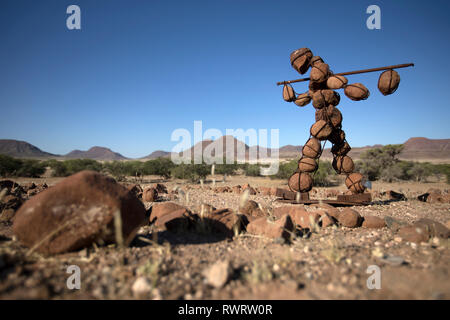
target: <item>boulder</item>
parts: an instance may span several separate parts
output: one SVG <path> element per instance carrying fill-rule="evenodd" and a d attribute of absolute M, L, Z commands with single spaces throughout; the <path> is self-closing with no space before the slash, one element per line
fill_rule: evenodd
<path fill-rule="evenodd" d="M 93 171 L 82 171 L 63 180 L 56 185 L 38 194 L 23 204 L 16 214 L 13 226 L 14 233 L 19 241 L 26 246 L 46 254 L 54 254 L 77 250 L 94 244 L 111 243 L 120 238 L 115 233 L 116 222 L 120 222 L 122 239 L 125 245 L 130 243 L 138 229 L 145 222 L 145 209 L 142 203 L 124 187 L 118 184 L 112 179 Z"/>
<path fill-rule="evenodd" d="M 142 196 L 143 201 L 148 202 L 153 202 L 157 200 L 158 198 L 158 192 L 155 188 L 151 187 L 147 187 L 149 188 L 144 189 Z"/>
<path fill-rule="evenodd" d="M 358 212 L 354 210 L 349 208 L 346 208 L 339 214 L 338 221 L 341 225 L 345 227 L 352 228 L 360 227 L 362 223 L 362 218 Z"/>
<path fill-rule="evenodd" d="M 165 215 L 177 210 L 186 208 L 182 206 L 173 202 L 163 202 L 155 204 L 151 207 L 151 211 L 149 221 L 151 223 L 153 223 L 158 219 Z"/>
<path fill-rule="evenodd" d="M 386 226 L 385 220 L 381 218 L 374 216 L 365 216 L 363 219 L 362 227 L 367 228 L 382 228 Z"/>
<path fill-rule="evenodd" d="M 278 220 L 272 221 L 265 217 L 259 218 L 249 223 L 247 227 L 247 232 L 251 234 L 259 235 L 270 238 L 282 238 L 289 242 L 292 233 L 294 230 L 294 225 L 289 215 L 285 214 L 280 218 Z"/>

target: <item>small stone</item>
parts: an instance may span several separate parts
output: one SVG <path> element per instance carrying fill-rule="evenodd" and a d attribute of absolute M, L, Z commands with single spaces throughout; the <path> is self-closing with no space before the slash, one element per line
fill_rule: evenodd
<path fill-rule="evenodd" d="M 362 227 L 367 228 L 382 228 L 386 226 L 385 220 L 375 216 L 365 216 L 362 225 Z"/>
<path fill-rule="evenodd" d="M 230 238 L 237 234 L 241 233 L 245 228 L 248 223 L 248 219 L 247 216 L 235 213 L 233 210 L 227 208 L 215 210 L 205 215 L 204 216 L 202 221 L 210 226 L 214 231 L 222 234 Z"/>
<path fill-rule="evenodd" d="M 345 208 L 341 213 L 339 216 L 338 220 L 341 225 L 345 227 L 351 228 L 355 228 L 361 226 L 362 220 L 362 218 L 358 212 L 354 210 L 349 208 Z"/>
<path fill-rule="evenodd" d="M 156 189 L 151 187 L 149 188 L 144 189 L 142 199 L 146 202 L 152 202 L 156 201 L 158 197 L 158 193 Z"/>
<path fill-rule="evenodd" d="M 384 220 L 388 228 L 395 232 L 397 232 L 401 227 L 406 225 L 405 223 L 399 220 L 393 218 L 389 216 L 386 216 Z"/>
<path fill-rule="evenodd" d="M 394 241 L 399 243 L 402 242 L 403 239 L 400 237 L 394 237 Z"/>
<path fill-rule="evenodd" d="M 290 241 L 291 234 L 294 230 L 294 225 L 289 215 L 285 215 L 275 221 L 269 221 L 266 217 L 259 218 L 249 223 L 247 227 L 247 232 L 251 234 L 259 235 L 274 239 L 280 237 L 284 238 L 285 240 Z"/>
<path fill-rule="evenodd" d="M 381 259 L 382 261 L 394 266 L 398 266 L 406 263 L 404 259 L 402 257 L 398 256 L 395 256 L 389 255 L 387 256 L 386 256 Z"/>
<path fill-rule="evenodd" d="M 150 219 L 149 217 L 150 223 L 153 223 L 158 219 L 165 215 L 177 210 L 186 208 L 182 206 L 173 202 L 161 202 L 163 203 L 158 203 L 153 205 L 151 208 Z"/>
<path fill-rule="evenodd" d="M 133 283 L 132 288 L 133 295 L 137 298 L 141 298 L 147 296 L 152 290 L 152 286 L 150 281 L 145 277 L 140 277 Z"/>
<path fill-rule="evenodd" d="M 203 274 L 205 276 L 207 283 L 215 288 L 219 289 L 223 287 L 228 281 L 233 271 L 229 261 L 225 260 L 226 261 L 219 261 L 214 264 L 204 271 Z"/>

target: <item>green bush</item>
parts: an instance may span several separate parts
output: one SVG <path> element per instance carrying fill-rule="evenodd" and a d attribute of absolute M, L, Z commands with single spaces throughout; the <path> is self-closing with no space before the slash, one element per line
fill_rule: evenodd
<path fill-rule="evenodd" d="M 390 177 L 389 174 L 395 174 L 399 172 L 398 168 L 392 169 L 392 168 L 382 174 L 382 171 L 395 165 L 399 161 L 396 156 L 403 150 L 403 145 L 387 145 L 380 148 L 373 148 L 368 150 L 361 154 L 361 160 L 356 163 L 356 169 L 361 173 L 367 177 L 371 181 L 378 180 L 382 176 L 386 179 L 395 179 L 395 177 Z"/>
<path fill-rule="evenodd" d="M 205 179 L 211 170 L 211 166 L 204 164 L 181 164 L 176 166 L 171 169 L 171 174 L 174 178 L 181 179 L 187 179 L 193 182 L 197 182 L 201 179 Z"/>
<path fill-rule="evenodd" d="M 273 178 L 284 179 L 288 179 L 298 167 L 298 160 L 290 160 L 292 161 L 280 163 L 278 173 L 275 175 L 271 177 Z"/>
<path fill-rule="evenodd" d="M 0 176 L 9 176 L 32 177 L 38 177 L 42 175 L 45 171 L 45 167 L 44 162 L 38 160 L 18 159 L 8 156 L 4 155 L 0 155 Z"/>
<path fill-rule="evenodd" d="M 99 162 L 89 159 L 73 159 L 61 161 L 51 160 L 44 162 L 45 165 L 50 167 L 53 171 L 53 176 L 59 177 L 63 177 L 71 175 L 84 170 L 91 170 L 99 172 L 103 170 L 103 165 Z"/>
<path fill-rule="evenodd" d="M 248 165 L 244 167 L 244 171 L 246 176 L 260 176 L 260 166 L 256 164 L 248 164 Z"/>
<path fill-rule="evenodd" d="M 176 166 L 169 158 L 160 158 L 156 159 L 147 161 L 143 164 L 142 169 L 143 174 L 148 175 L 158 175 L 164 178 L 170 178 L 172 169 Z"/>
<path fill-rule="evenodd" d="M 316 172 L 312 174 L 313 180 L 313 185 L 316 186 L 328 186 L 332 185 L 332 183 L 331 178 L 336 176 L 336 174 L 332 166 L 331 162 L 319 161 L 319 163 L 318 168 Z"/>

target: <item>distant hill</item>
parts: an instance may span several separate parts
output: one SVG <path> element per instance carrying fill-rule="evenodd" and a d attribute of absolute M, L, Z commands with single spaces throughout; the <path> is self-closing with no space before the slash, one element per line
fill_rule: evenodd
<path fill-rule="evenodd" d="M 0 154 L 6 155 L 18 158 L 54 158 L 60 156 L 46 152 L 45 152 L 33 145 L 27 142 L 23 141 L 14 140 L 8 139 L 0 139 Z"/>
<path fill-rule="evenodd" d="M 410 160 L 419 158 L 420 159 L 428 159 L 432 160 L 437 159 L 450 159 L 450 139 L 430 139 L 422 137 L 415 137 L 407 140 L 404 144 L 404 149 L 400 155 L 400 159 Z"/>
<path fill-rule="evenodd" d="M 21 158 L 35 158 L 39 159 L 50 158 L 77 159 L 112 160 L 128 160 L 124 156 L 105 147 L 93 147 L 86 151 L 76 150 L 72 151 L 64 156 L 57 155 L 46 152 L 24 141 L 10 140 L 4 139 L 0 141 L 0 154 Z M 450 162 L 450 139 L 430 139 L 422 137 L 409 138 L 404 144 L 404 148 L 399 158 L 403 160 L 431 161 L 438 162 Z M 200 148 L 208 154 L 215 156 L 223 146 L 223 156 L 237 159 L 238 151 L 242 149 L 245 159 L 248 159 L 250 154 L 257 154 L 259 158 L 264 158 L 271 155 L 273 150 L 257 146 L 250 146 L 232 136 L 223 136 L 213 141 L 211 140 L 206 140 L 199 142 L 194 146 L 184 151 L 193 157 L 195 148 Z M 301 153 L 302 146 L 287 145 L 278 149 L 280 158 L 285 159 L 291 159 L 299 157 Z M 372 146 L 358 147 L 353 147 L 349 154 L 353 159 L 357 160 L 363 152 L 371 148 L 382 147 L 381 143 Z M 172 153 L 167 151 L 159 150 L 153 152 L 147 156 L 139 159 L 155 159 L 161 157 L 170 157 Z M 327 141 L 326 148 L 322 155 L 321 159 L 331 159 L 332 155 L 330 151 L 331 144 Z M 232 143 L 234 147 L 230 154 L 226 154 L 226 150 L 227 142 Z"/>
<path fill-rule="evenodd" d="M 83 159 L 104 160 L 124 160 L 129 159 L 118 153 L 114 152 L 108 148 L 95 146 L 86 151 L 74 150 L 65 155 L 64 158 L 79 159 Z"/>
<path fill-rule="evenodd" d="M 142 159 L 155 159 L 160 158 L 169 157 L 171 153 L 166 151 L 161 150 L 157 150 L 146 156 L 141 158 Z"/>

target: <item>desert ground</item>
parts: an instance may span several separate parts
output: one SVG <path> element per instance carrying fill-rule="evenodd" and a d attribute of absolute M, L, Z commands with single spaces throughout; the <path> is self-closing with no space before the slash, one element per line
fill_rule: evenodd
<path fill-rule="evenodd" d="M 450 299 L 450 239 L 431 235 L 427 241 L 413 242 L 399 236 L 397 227 L 411 224 L 422 218 L 431 219 L 449 227 L 450 202 L 421 202 L 416 197 L 430 190 L 447 194 L 449 185 L 443 182 L 423 183 L 374 183 L 371 191 L 374 200 L 371 205 L 351 207 L 363 217 L 376 216 L 387 222 L 382 228 L 346 227 L 338 223 L 323 228 L 319 226 L 295 231 L 288 242 L 278 237 L 273 238 L 244 231 L 231 237 L 219 233 L 191 230 L 171 231 L 158 228 L 152 224 L 143 225 L 129 246 L 122 248 L 115 245 L 99 246 L 95 245 L 78 251 L 53 255 L 41 254 L 23 246 L 12 233 L 12 221 L 0 221 L 0 299 L 264 299 Z M 276 207 L 293 206 L 309 211 L 318 210 L 318 206 L 281 203 L 275 195 L 262 192 L 248 195 L 241 192 L 224 192 L 216 187 L 249 185 L 257 191 L 267 188 L 287 188 L 286 181 L 233 175 L 224 181 L 218 175 L 214 186 L 210 176 L 202 185 L 179 180 L 164 181 L 157 177 L 146 177 L 138 182 L 129 177 L 129 183 L 138 183 L 143 189 L 156 183 L 162 183 L 167 187 L 168 193 L 161 193 L 155 202 L 143 202 L 148 211 L 152 206 L 170 201 L 185 207 L 195 214 L 201 212 L 203 203 L 219 209 L 228 208 L 238 213 L 244 201 L 255 201 L 263 213 L 270 217 Z M 69 276 L 66 268 L 70 265 L 78 265 L 81 271 L 81 289 L 69 290 L 65 284 Z M 319 199 L 332 198 L 334 194 L 346 191 L 345 185 L 341 184 L 333 187 L 314 188 L 310 197 Z M 368 266 L 379 266 L 381 273 L 381 289 L 368 289 L 367 282 L 369 277 Z M 14 181 L 21 185 L 31 182 L 38 184 L 45 182 L 51 187 L 63 178 L 45 178 L 37 179 L 19 178 Z M 405 195 L 406 199 L 397 199 L 389 196 L 389 189 Z M 339 213 L 345 208 L 338 207 Z"/>

